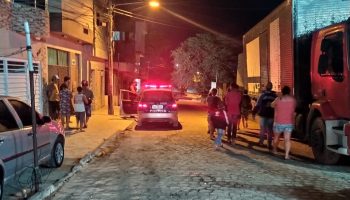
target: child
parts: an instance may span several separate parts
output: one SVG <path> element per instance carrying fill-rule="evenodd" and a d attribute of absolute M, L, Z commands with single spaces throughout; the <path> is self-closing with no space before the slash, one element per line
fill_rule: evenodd
<path fill-rule="evenodd" d="M 83 127 L 85 122 L 85 104 L 89 103 L 85 95 L 83 94 L 82 93 L 82 87 L 79 86 L 77 89 L 78 92 L 79 93 L 74 96 L 74 108 L 77 121 L 77 127 L 79 124 L 79 127 L 78 127 L 80 131 L 83 131 Z"/>
<path fill-rule="evenodd" d="M 229 122 L 228 119 L 227 113 L 226 113 L 224 104 L 220 103 L 217 108 L 217 110 L 213 116 L 212 119 L 213 125 L 214 127 L 217 131 L 218 136 L 217 137 L 215 140 L 215 148 L 223 147 L 222 140 L 222 136 L 223 136 L 227 126 Z"/>

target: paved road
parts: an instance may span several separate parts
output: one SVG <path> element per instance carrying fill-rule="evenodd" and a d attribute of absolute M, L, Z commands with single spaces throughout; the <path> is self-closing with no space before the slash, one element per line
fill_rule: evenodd
<path fill-rule="evenodd" d="M 180 106 L 180 122 L 182 126 L 182 130 L 168 130 L 164 128 L 159 129 L 152 126 L 127 132 L 115 144 L 115 150 L 104 157 L 96 159 L 68 182 L 52 199 L 167 199 L 333 199 L 350 199 L 350 171 L 349 166 L 323 166 L 315 164 L 299 156 L 293 156 L 294 160 L 286 161 L 280 157 L 272 156 L 263 149 L 255 148 L 257 138 L 251 133 L 240 134 L 240 141 L 233 147 L 226 146 L 219 150 L 215 150 L 206 132 L 206 115 L 202 107 L 186 103 Z"/>

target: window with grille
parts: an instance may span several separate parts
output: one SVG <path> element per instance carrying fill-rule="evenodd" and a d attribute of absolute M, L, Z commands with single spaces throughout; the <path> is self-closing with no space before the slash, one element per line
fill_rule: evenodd
<path fill-rule="evenodd" d="M 4 73 L 4 61 L 2 60 L 0 60 L 0 73 Z"/>
<path fill-rule="evenodd" d="M 27 63 L 26 61 L 22 61 L 4 60 L 0 60 L 0 73 L 4 73 L 6 72 L 5 68 L 6 70 L 7 68 L 7 73 L 26 73 L 26 68 L 28 68 Z M 33 63 L 34 73 L 38 73 L 39 71 L 39 64 L 37 63 Z"/>
<path fill-rule="evenodd" d="M 45 10 L 45 0 L 14 0 L 14 4 L 15 3 L 26 5 L 28 6 L 37 8 Z"/>

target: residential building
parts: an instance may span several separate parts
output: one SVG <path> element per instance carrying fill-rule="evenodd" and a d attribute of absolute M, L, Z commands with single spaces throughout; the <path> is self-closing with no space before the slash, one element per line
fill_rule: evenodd
<path fill-rule="evenodd" d="M 45 41 L 49 36 L 49 15 L 46 8 L 45 0 L 30 1 L 4 0 L 0 0 L 0 41 L 0 94 L 5 95 L 16 96 L 30 104 L 30 87 L 28 75 L 29 72 L 27 64 L 26 41 L 24 31 L 24 22 L 28 20 L 32 37 L 32 53 L 36 72 L 34 76 L 35 83 L 34 87 L 36 107 L 40 112 L 45 112 L 45 107 L 43 104 L 42 78 L 44 77 L 42 73 L 44 68 L 43 63 L 46 63 L 46 56 L 42 56 L 45 51 Z"/>
<path fill-rule="evenodd" d="M 39 92 L 36 92 L 37 101 L 43 113 L 47 115 L 47 98 L 45 94 L 45 89 L 51 78 L 55 74 L 59 75 L 62 84 L 64 76 L 71 76 L 71 88 L 73 93 L 80 84 L 82 80 L 88 80 L 95 95 L 95 99 L 93 103 L 93 109 L 99 108 L 105 105 L 105 92 L 104 88 L 105 78 L 105 69 L 108 57 L 107 50 L 107 31 L 105 26 L 98 21 L 100 15 L 106 12 L 106 1 L 90 0 L 8 0 L 0 0 L 0 36 L 1 40 L 0 47 L 0 73 L 5 70 L 11 72 L 7 69 L 14 63 L 26 67 L 27 58 L 25 48 L 24 21 L 28 20 L 31 31 L 33 59 L 38 71 L 37 76 L 36 87 Z M 29 83 L 17 84 L 20 78 L 2 73 L 8 81 L 3 87 L 0 84 L 0 93 L 6 94 L 19 97 L 30 102 L 29 87 Z M 18 87 L 18 94 L 7 92 L 15 90 L 11 86 Z M 26 92 L 22 93 L 24 87 Z"/>
<path fill-rule="evenodd" d="M 117 72 L 115 80 L 119 80 L 119 84 L 119 88 L 115 88 L 115 92 L 119 93 L 118 89 L 128 89 L 132 81 L 136 78 L 145 79 L 145 74 L 140 72 L 142 72 L 141 67 L 142 60 L 144 60 L 145 54 L 145 47 L 147 30 L 147 26 L 146 22 L 127 18 L 122 16 L 116 17 L 117 24 L 116 28 L 120 34 L 120 40 L 115 42 L 114 67 L 116 74 Z M 115 85 L 118 85 L 116 82 Z"/>

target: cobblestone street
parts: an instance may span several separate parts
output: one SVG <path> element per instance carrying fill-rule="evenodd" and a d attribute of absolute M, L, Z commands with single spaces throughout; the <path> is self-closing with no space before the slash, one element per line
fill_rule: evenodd
<path fill-rule="evenodd" d="M 296 159 L 286 161 L 279 157 L 273 156 L 266 152 L 257 150 L 249 147 L 247 140 L 254 143 L 244 134 L 239 134 L 239 143 L 232 147 L 227 145 L 216 151 L 206 132 L 206 112 L 199 105 L 184 104 L 180 106 L 180 122 L 182 126 L 182 130 L 173 130 L 157 129 L 153 127 L 147 127 L 141 130 L 126 131 L 115 144 L 115 150 L 103 157 L 97 158 L 93 161 L 79 173 L 70 179 L 52 198 L 57 200 L 66 199 L 270 199 L 349 199 L 350 193 L 350 171 L 349 166 L 323 166 L 307 161 Z"/>

